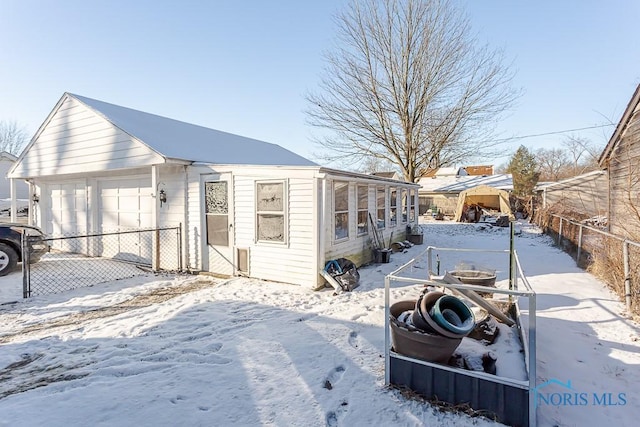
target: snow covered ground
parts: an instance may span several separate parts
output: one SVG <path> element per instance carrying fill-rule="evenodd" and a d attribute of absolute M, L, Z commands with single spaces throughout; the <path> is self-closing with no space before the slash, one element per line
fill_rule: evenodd
<path fill-rule="evenodd" d="M 391 263 L 360 268 L 360 286 L 352 292 L 333 295 L 332 289 L 315 292 L 291 285 L 240 278 L 225 280 L 201 276 L 144 276 L 22 301 L 19 272 L 0 279 L 0 426 L 124 425 L 187 426 L 233 425 L 326 426 L 489 426 L 497 423 L 439 410 L 384 387 L 384 276 L 420 253 L 426 246 L 509 249 L 509 229 L 437 222 L 424 224 L 425 244 L 391 256 Z M 551 245 L 551 241 L 535 228 L 523 223 L 515 244 L 525 271 L 538 295 L 537 368 L 540 394 L 548 400 L 538 403 L 538 421 L 540 426 L 633 426 L 640 417 L 640 329 L 622 315 L 624 307 L 602 283 L 576 267 L 571 258 Z M 416 294 L 415 284 L 393 288 L 392 300 Z"/>

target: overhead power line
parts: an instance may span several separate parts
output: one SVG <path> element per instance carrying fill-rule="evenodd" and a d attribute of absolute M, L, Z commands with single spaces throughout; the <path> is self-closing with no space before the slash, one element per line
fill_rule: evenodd
<path fill-rule="evenodd" d="M 501 139 L 490 141 L 493 142 L 503 142 L 523 139 L 535 137 L 546 136 L 586 130 L 601 128 L 611 126 L 616 126 L 612 123 L 608 123 L 606 124 L 596 125 L 588 127 L 579 128 L 548 132 L 544 133 L 536 134 L 532 134 Z"/>

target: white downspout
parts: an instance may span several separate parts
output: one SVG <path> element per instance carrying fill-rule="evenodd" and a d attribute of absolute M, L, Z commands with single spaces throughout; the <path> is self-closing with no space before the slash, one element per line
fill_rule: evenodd
<path fill-rule="evenodd" d="M 322 182 L 320 193 L 316 198 L 318 205 L 318 210 L 319 214 L 317 215 L 318 221 L 316 232 L 316 237 L 318 241 L 317 247 L 318 251 L 316 271 L 317 272 L 316 277 L 320 280 L 319 270 L 323 268 L 326 262 L 325 252 L 326 248 L 325 243 L 324 232 L 326 221 L 326 208 L 327 186 L 326 175 L 322 174 L 318 178 Z M 316 283 L 316 288 L 320 288 L 320 283 Z M 316 184 L 316 192 L 318 186 Z"/>

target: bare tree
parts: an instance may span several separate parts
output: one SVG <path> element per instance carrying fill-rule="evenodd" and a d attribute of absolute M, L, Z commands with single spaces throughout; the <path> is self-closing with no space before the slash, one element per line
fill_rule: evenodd
<path fill-rule="evenodd" d="M 542 148 L 536 151 L 535 155 L 538 168 L 540 175 L 540 180 L 545 181 L 557 181 L 561 179 L 569 177 L 571 163 L 568 158 L 565 150 L 559 148 L 547 149 Z"/>
<path fill-rule="evenodd" d="M 28 140 L 28 136 L 26 128 L 20 126 L 14 121 L 0 121 L 0 152 L 4 151 L 16 155 L 18 155 L 26 144 Z"/>
<path fill-rule="evenodd" d="M 495 155 L 496 143 L 488 143 L 498 117 L 510 107 L 518 95 L 510 86 L 513 75 L 509 68 L 502 65 L 502 53 L 477 44 L 466 16 L 448 0 L 354 0 L 338 18 L 338 46 L 334 52 L 326 54 L 325 75 L 320 84 L 321 93 L 308 95 L 308 123 L 331 132 L 317 141 L 325 150 L 324 160 L 334 161 L 347 155 L 353 165 L 368 157 L 375 157 L 398 165 L 407 181 L 415 181 L 420 169 L 450 165 L 466 159 Z"/>
<path fill-rule="evenodd" d="M 594 170 L 598 168 L 598 160 L 599 156 L 602 151 L 602 147 L 597 147 L 589 140 L 585 138 L 573 135 L 567 136 L 562 143 L 571 160 L 571 166 L 572 170 L 569 176 L 574 176 Z"/>

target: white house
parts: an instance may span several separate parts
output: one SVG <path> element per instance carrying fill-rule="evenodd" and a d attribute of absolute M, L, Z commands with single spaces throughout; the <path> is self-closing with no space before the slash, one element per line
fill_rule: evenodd
<path fill-rule="evenodd" d="M 395 180 L 325 168 L 277 145 L 202 127 L 68 93 L 65 92 L 7 175 L 14 180 L 26 180 L 31 185 L 33 221 L 51 236 L 138 228 L 183 226 L 183 267 L 228 276 L 239 275 L 286 282 L 316 288 L 325 283 L 318 273 L 328 260 L 345 256 L 359 265 L 372 260 L 370 216 L 387 241 L 392 233 L 396 240 L 403 239 L 406 226 L 417 220 L 418 185 Z"/>
<path fill-rule="evenodd" d="M 2 151 L 0 154 L 0 200 L 9 199 L 11 198 L 11 188 L 9 179 L 7 179 L 7 173 L 13 166 L 18 157 L 6 151 Z M 15 198 L 20 199 L 28 199 L 28 186 L 24 183 L 20 182 L 16 187 L 15 192 L 16 190 Z"/>

